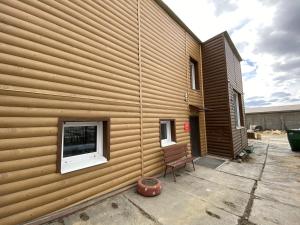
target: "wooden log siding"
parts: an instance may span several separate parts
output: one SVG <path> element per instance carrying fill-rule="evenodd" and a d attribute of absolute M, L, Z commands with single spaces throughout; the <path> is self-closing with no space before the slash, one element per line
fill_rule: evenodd
<path fill-rule="evenodd" d="M 211 110 L 206 112 L 205 119 L 206 117 L 207 142 L 208 153 L 228 157 L 232 157 L 232 138 L 230 130 L 229 117 L 228 96 L 226 66 L 224 44 L 224 40 L 222 36 L 218 36 L 204 43 L 203 48 L 203 65 L 205 102 L 205 106 Z"/>
<path fill-rule="evenodd" d="M 119 1 L 65 1 L 61 2 L 49 1 L 29 1 L 3 0 L 0 4 L 1 47 L 0 58 L 0 224 L 15 224 L 25 222 L 54 211 L 112 191 L 136 182 L 140 176 L 155 175 L 163 171 L 162 156 L 159 137 L 159 118 L 171 118 L 176 120 L 176 130 L 177 142 L 190 144 L 189 135 L 183 131 L 183 125 L 189 118 L 189 104 L 203 108 L 203 83 L 200 84 L 200 91 L 193 91 L 190 86 L 188 61 L 190 56 L 198 61 L 200 80 L 202 82 L 202 68 L 200 43 L 196 40 L 153 0 Z M 56 172 L 57 143 L 58 121 L 60 117 L 98 118 L 108 116 L 111 120 L 110 159 L 108 163 L 62 175 Z M 201 150 L 206 153 L 205 122 L 204 112 L 200 112 L 200 128 Z M 188 92 L 188 102 L 184 101 Z"/>
<path fill-rule="evenodd" d="M 243 97 L 243 90 L 241 70 L 240 63 L 238 59 L 233 52 L 227 40 L 225 38 L 225 50 L 226 58 L 227 72 L 229 81 L 228 88 L 229 92 L 230 112 L 230 118 L 231 124 L 232 134 L 234 157 L 243 149 L 248 145 L 247 138 L 247 129 L 245 123 L 245 111 Z M 240 93 L 242 97 L 241 102 L 242 105 L 241 118 L 243 121 L 244 126 L 241 128 L 236 128 L 235 115 L 234 102 L 233 97 L 234 91 Z"/>
<path fill-rule="evenodd" d="M 244 148 L 247 146 L 246 128 L 236 129 L 233 100 L 233 91 L 235 90 L 243 94 L 242 83 L 242 79 L 239 59 L 233 51 L 226 37 L 226 33 L 222 33 L 207 41 L 203 45 L 203 66 L 205 100 L 205 106 L 213 111 L 207 111 L 205 116 L 206 120 L 208 153 L 226 157 L 233 158 Z M 242 113 L 244 114 L 244 109 Z"/>
<path fill-rule="evenodd" d="M 189 134 L 183 131 L 183 123 L 189 119 L 189 104 L 194 104 L 198 106 L 204 103 L 201 93 L 189 94 L 189 102 L 184 102 L 185 94 L 191 92 L 189 77 L 189 57 L 191 56 L 199 62 L 201 62 L 200 53 L 200 44 L 188 34 L 171 18 L 165 12 L 162 8 L 153 1 L 146 0 L 141 2 L 141 7 L 142 11 L 141 18 L 142 22 L 141 27 L 141 40 L 142 44 L 141 48 L 142 62 L 143 107 L 144 129 L 143 141 L 144 157 L 144 168 L 145 176 L 150 176 L 162 171 L 163 167 L 162 155 L 159 136 L 156 135 L 159 133 L 159 118 L 168 118 L 176 120 L 176 137 L 178 143 L 189 143 Z M 205 122 L 201 119 L 201 138 L 205 137 Z M 200 143 L 203 144 L 202 151 L 206 152 L 206 141 L 204 140 Z"/>
<path fill-rule="evenodd" d="M 178 143 L 190 143 L 189 134 L 183 131 L 183 123 L 189 120 L 189 104 L 203 108 L 203 82 L 200 83 L 200 91 L 191 91 L 189 76 L 189 56 L 198 61 L 200 80 L 202 82 L 202 68 L 200 43 L 162 8 L 160 1 L 149 0 L 99 1 L 32 1 L 2 0 L 0 4 L 0 126 L 0 224 L 18 224 L 124 187 L 137 181 L 139 177 L 160 174 L 162 170 L 163 160 L 159 137 L 159 118 L 170 118 L 176 120 L 176 135 Z M 56 172 L 57 144 L 58 120 L 62 117 L 92 118 L 107 117 L 111 120 L 110 159 L 108 163 L 76 171 L 62 175 Z M 206 152 L 205 124 L 204 113 L 200 112 L 201 151 Z M 188 92 L 188 101 L 184 100 Z"/>
<path fill-rule="evenodd" d="M 0 104 L 0 115 L 4 117 L 0 121 L 0 174 L 0 224 L 17 224 L 81 201 L 90 197 L 94 197 L 135 182 L 141 176 L 140 137 L 139 74 L 138 55 L 137 8 L 122 2 L 101 1 L 97 3 L 93 1 L 61 2 L 4 1 L 1 5 L 1 52 L 0 81 L 1 85 Z M 109 163 L 63 175 L 55 172 L 55 164 L 57 151 L 57 123 L 59 117 L 85 117 L 90 118 L 111 117 L 111 159 Z"/>

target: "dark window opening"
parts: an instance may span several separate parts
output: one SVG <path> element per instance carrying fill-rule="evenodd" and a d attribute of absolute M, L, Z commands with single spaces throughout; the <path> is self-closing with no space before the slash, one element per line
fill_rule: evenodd
<path fill-rule="evenodd" d="M 60 118 L 59 121 L 58 145 L 57 170 L 62 174 L 105 163 L 109 161 L 110 157 L 110 142 L 109 138 L 110 128 L 110 121 L 108 118 L 96 119 L 88 120 L 90 119 L 66 118 Z"/>
<path fill-rule="evenodd" d="M 160 128 L 161 136 L 160 135 L 161 140 L 166 139 L 167 139 L 167 124 L 161 124 Z"/>
<path fill-rule="evenodd" d="M 64 130 L 64 136 L 63 157 L 69 157 L 82 154 L 85 154 L 98 151 L 97 150 L 97 126 L 82 126 L 78 127 L 65 127 Z"/>
<path fill-rule="evenodd" d="M 190 75 L 191 85 L 191 89 L 195 90 L 199 90 L 200 88 L 199 79 L 198 66 L 198 62 L 195 60 L 191 58 L 190 57 L 189 67 Z"/>
<path fill-rule="evenodd" d="M 233 103 L 235 119 L 235 124 L 237 128 L 245 126 L 244 125 L 244 119 L 243 112 L 242 99 L 241 94 L 235 91 L 233 93 Z"/>

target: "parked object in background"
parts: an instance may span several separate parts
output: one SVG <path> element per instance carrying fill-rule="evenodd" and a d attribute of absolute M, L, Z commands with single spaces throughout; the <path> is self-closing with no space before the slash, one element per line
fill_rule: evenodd
<path fill-rule="evenodd" d="M 293 129 L 287 130 L 287 134 L 289 143 L 291 147 L 292 151 L 300 151 L 300 128 L 298 129 Z"/>
<path fill-rule="evenodd" d="M 263 129 L 263 127 L 259 125 L 255 126 L 254 132 L 255 131 L 262 131 Z"/>
<path fill-rule="evenodd" d="M 138 180 L 137 188 L 137 192 L 142 195 L 146 197 L 151 197 L 159 195 L 161 193 L 161 189 L 162 189 L 161 183 L 158 179 L 151 177 L 146 177 Z"/>
<path fill-rule="evenodd" d="M 257 131 L 262 131 L 263 129 L 264 128 L 260 125 L 250 125 L 249 128 L 250 126 L 250 130 Z"/>

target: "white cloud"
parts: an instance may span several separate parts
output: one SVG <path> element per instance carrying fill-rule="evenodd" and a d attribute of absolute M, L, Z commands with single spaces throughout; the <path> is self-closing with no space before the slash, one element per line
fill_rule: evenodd
<path fill-rule="evenodd" d="M 280 6 L 280 1 L 287 2 L 283 0 L 277 0 L 268 5 L 266 1 L 254 0 L 214 0 L 186 0 L 182 1 L 168 0 L 163 0 L 187 25 L 202 41 L 206 40 L 226 30 L 230 32 L 231 38 L 236 45 L 242 57 L 245 60 L 242 64 L 242 71 L 245 75 L 244 80 L 244 91 L 246 101 L 256 96 L 261 96 L 266 103 L 270 101 L 270 105 L 289 104 L 300 103 L 300 76 L 294 75 L 288 79 L 287 75 L 287 71 L 278 71 L 274 70 L 274 65 L 285 62 L 286 58 L 273 55 L 271 51 L 260 51 L 259 45 L 268 33 L 261 32 L 271 30 L 276 26 L 275 16 L 279 17 L 277 11 L 282 8 L 282 3 Z M 290 100 L 280 101 L 275 101 L 272 94 L 276 92 L 284 92 L 291 95 Z M 299 102 L 295 101 L 298 97 Z M 220 9 L 226 9 L 221 12 Z M 250 72 L 254 73 L 248 76 Z M 276 31 L 273 32 L 280 32 L 280 30 Z"/>

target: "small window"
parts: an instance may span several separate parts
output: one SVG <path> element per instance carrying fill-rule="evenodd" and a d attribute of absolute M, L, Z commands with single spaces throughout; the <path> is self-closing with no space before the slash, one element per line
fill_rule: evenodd
<path fill-rule="evenodd" d="M 244 122 L 242 113 L 240 112 L 244 111 L 242 109 L 241 99 L 242 101 L 241 96 L 241 94 L 236 92 L 237 91 L 234 91 L 233 96 L 233 102 L 235 118 L 235 123 L 237 128 L 239 128 L 243 126 L 244 126 Z"/>
<path fill-rule="evenodd" d="M 195 59 L 190 58 L 190 75 L 191 85 L 191 89 L 195 90 L 199 90 L 199 82 L 198 69 L 198 65 L 197 61 L 193 60 Z"/>
<path fill-rule="evenodd" d="M 102 120 L 100 121 L 60 121 L 60 134 L 59 138 L 60 144 L 60 162 L 58 166 L 60 167 L 60 171 L 62 174 L 81 169 L 105 163 L 109 160 L 108 145 L 108 120 Z"/>
<path fill-rule="evenodd" d="M 175 124 L 175 120 L 161 120 L 160 123 L 160 136 L 161 146 L 163 147 L 176 143 L 176 139 Z"/>

